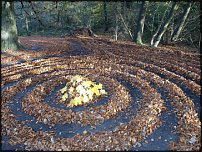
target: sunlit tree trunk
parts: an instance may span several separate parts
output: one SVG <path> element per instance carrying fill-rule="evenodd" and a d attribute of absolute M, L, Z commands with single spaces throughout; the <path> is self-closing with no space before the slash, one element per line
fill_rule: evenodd
<path fill-rule="evenodd" d="M 124 20 L 122 15 L 120 13 L 120 17 L 124 26 L 128 33 L 131 39 L 132 41 L 133 39 L 133 38 L 132 34 L 130 30 L 126 24 Z"/>
<path fill-rule="evenodd" d="M 175 30 L 174 31 L 171 39 L 172 43 L 173 41 L 177 41 L 180 34 L 184 26 L 184 24 L 190 11 L 192 4 L 193 3 L 189 2 L 186 7 L 184 11 L 181 19 L 179 24 Z"/>
<path fill-rule="evenodd" d="M 115 18 L 115 39 L 117 42 L 118 36 L 118 15 L 116 13 Z"/>
<path fill-rule="evenodd" d="M 119 28 L 118 21 L 118 9 L 116 4 L 115 6 L 114 10 L 115 9 L 114 13 L 115 19 L 115 23 L 114 36 L 115 41 L 119 40 L 118 39 L 118 32 Z"/>
<path fill-rule="evenodd" d="M 135 29 L 134 40 L 134 42 L 141 44 L 142 44 L 142 38 L 144 27 L 146 12 L 146 8 L 148 4 L 148 3 L 149 2 L 143 1 L 141 5 L 141 6 L 138 19 L 136 31 Z"/>
<path fill-rule="evenodd" d="M 14 12 L 14 6 L 13 2 L 3 2 L 2 9 L 2 18 L 1 35 L 1 51 L 5 51 L 9 49 L 14 50 L 15 50 L 19 49 L 18 36 L 17 28 L 16 24 L 16 20 Z"/>
<path fill-rule="evenodd" d="M 173 16 L 175 11 L 178 7 L 178 3 L 180 2 L 173 2 L 172 8 L 171 9 L 166 19 L 161 26 L 159 31 L 156 36 L 156 39 L 153 45 L 153 47 L 157 47 L 163 35 L 168 27 L 169 24 Z"/>
<path fill-rule="evenodd" d="M 25 24 L 26 28 L 27 36 L 30 36 L 29 28 L 29 24 L 28 17 L 25 13 L 25 22 L 26 26 Z"/>
<path fill-rule="evenodd" d="M 156 31 L 153 35 L 151 39 L 150 45 L 153 46 L 154 42 L 155 39 L 161 27 L 165 17 L 166 15 L 167 10 L 168 12 L 168 8 L 167 6 L 166 10 L 165 10 L 163 15 L 161 19 L 161 25 L 160 23 Z M 170 4 L 169 2 L 168 6 Z"/>

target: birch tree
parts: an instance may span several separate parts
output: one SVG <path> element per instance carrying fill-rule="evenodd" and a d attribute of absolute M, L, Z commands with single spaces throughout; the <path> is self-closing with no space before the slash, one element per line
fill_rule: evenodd
<path fill-rule="evenodd" d="M 184 26 L 186 20 L 191 8 L 192 4 L 192 2 L 189 2 L 184 10 L 184 11 L 181 18 L 180 22 L 176 29 L 174 31 L 172 35 L 171 39 L 172 43 L 173 41 L 177 41 L 180 34 Z"/>
<path fill-rule="evenodd" d="M 175 10 L 177 10 L 179 2 L 173 2 L 171 9 L 167 17 L 160 27 L 160 28 L 156 36 L 155 35 L 156 39 L 154 39 L 154 42 L 152 46 L 155 47 L 157 47 L 159 43 L 160 42 L 163 35 L 167 29 L 169 24 L 173 17 Z"/>

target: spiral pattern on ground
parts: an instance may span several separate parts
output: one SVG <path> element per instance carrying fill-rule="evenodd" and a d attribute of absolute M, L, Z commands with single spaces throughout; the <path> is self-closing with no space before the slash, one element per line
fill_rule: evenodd
<path fill-rule="evenodd" d="M 201 146 L 200 140 L 201 134 L 201 123 L 199 118 L 200 108 L 199 102 L 201 93 L 200 76 L 200 55 L 196 53 L 191 53 L 183 51 L 171 51 L 164 48 L 158 49 L 153 49 L 148 47 L 121 43 L 99 38 L 92 39 L 83 37 L 71 38 L 50 38 L 34 37 L 29 39 L 21 38 L 22 43 L 30 48 L 30 56 L 23 61 L 17 58 L 10 62 L 13 55 L 3 54 L 2 59 L 3 63 L 2 68 L 2 82 L 1 86 L 2 104 L 1 111 L 3 146 L 6 150 L 6 145 L 12 145 L 13 149 L 40 150 L 136 150 L 140 148 L 140 145 L 165 124 L 169 124 L 169 120 L 164 120 L 162 115 L 166 117 L 171 114 L 170 120 L 174 122 L 170 130 L 176 132 L 168 143 L 169 147 L 165 147 L 174 150 L 198 150 Z M 82 75 L 94 81 L 101 82 L 108 92 L 108 96 L 93 102 L 92 104 L 70 108 L 59 102 L 58 92 L 70 78 L 75 75 Z M 40 51 L 35 50 L 29 46 L 29 42 L 35 43 Z M 23 58 L 26 54 L 18 55 Z"/>

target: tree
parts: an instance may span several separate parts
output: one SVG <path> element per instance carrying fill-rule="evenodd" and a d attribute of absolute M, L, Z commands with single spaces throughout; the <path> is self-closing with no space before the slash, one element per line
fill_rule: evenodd
<path fill-rule="evenodd" d="M 157 47 L 163 35 L 168 27 L 169 24 L 173 16 L 175 11 L 178 7 L 178 3 L 180 2 L 173 2 L 173 4 L 169 13 L 167 17 L 163 23 L 160 27 L 160 28 L 156 36 L 156 40 L 154 42 L 152 46 L 155 47 Z"/>
<path fill-rule="evenodd" d="M 106 4 L 107 6 L 106 1 L 107 0 L 104 0 L 104 16 L 105 20 L 104 18 L 105 28 L 104 32 L 105 30 L 105 32 L 108 31 L 108 20 L 107 9 Z"/>
<path fill-rule="evenodd" d="M 135 31 L 134 37 L 134 41 L 137 43 L 143 44 L 142 43 L 142 38 L 144 27 L 146 13 L 146 9 L 148 2 L 144 1 L 143 1 L 141 5 L 140 12 L 139 10 L 139 15 L 137 25 L 137 27 Z"/>
<path fill-rule="evenodd" d="M 154 42 L 154 40 L 156 37 L 158 33 L 159 32 L 165 18 L 167 12 L 169 8 L 168 6 L 169 6 L 171 2 L 167 3 L 169 4 L 165 4 L 163 5 L 167 7 L 166 8 L 163 12 L 163 16 L 162 14 L 161 20 L 159 20 L 157 18 L 158 23 L 160 21 L 160 23 L 156 31 L 153 35 L 150 42 L 150 45 L 153 46 Z M 155 11 L 154 15 L 152 16 L 155 16 L 159 7 L 162 8 L 162 5 L 158 5 L 156 10 Z M 152 30 L 152 32 L 155 31 L 153 30 L 155 26 L 154 25 L 154 19 L 153 17 Z"/>
<path fill-rule="evenodd" d="M 132 41 L 133 37 L 130 30 L 126 24 L 124 20 L 122 15 L 120 13 L 120 17 L 124 26 L 128 33 Z"/>
<path fill-rule="evenodd" d="M 172 35 L 171 39 L 172 43 L 173 41 L 177 41 L 180 34 L 184 26 L 186 20 L 191 8 L 192 4 L 192 2 L 189 2 L 184 10 L 184 11 L 181 18 L 180 22 L 176 29 L 174 31 Z"/>
<path fill-rule="evenodd" d="M 38 13 L 37 12 L 34 7 L 33 3 L 30 1 L 29 2 L 30 4 L 33 12 L 35 13 L 37 19 L 40 24 L 40 25 L 44 27 L 44 25 L 41 20 Z"/>
<path fill-rule="evenodd" d="M 25 24 L 26 28 L 27 36 L 30 36 L 29 27 L 29 23 L 27 14 L 25 14 Z"/>
<path fill-rule="evenodd" d="M 1 35 L 1 51 L 5 51 L 9 49 L 14 50 L 15 50 L 19 49 L 20 45 L 18 41 L 18 35 L 16 23 L 16 20 L 14 12 L 14 3 L 12 2 L 4 2 L 2 8 L 2 18 Z"/>
<path fill-rule="evenodd" d="M 115 41 L 117 41 L 118 37 L 118 32 L 119 28 L 118 23 L 118 12 L 117 8 L 118 9 L 116 4 L 115 9 Z"/>
<path fill-rule="evenodd" d="M 119 17 L 121 21 L 123 26 L 120 27 L 120 30 L 123 31 L 124 35 L 126 31 L 127 32 L 131 39 L 132 40 L 133 40 L 133 36 L 129 27 L 126 21 L 126 13 L 127 15 L 126 10 L 126 1 L 125 0 L 121 2 L 121 11 L 119 13 Z"/>

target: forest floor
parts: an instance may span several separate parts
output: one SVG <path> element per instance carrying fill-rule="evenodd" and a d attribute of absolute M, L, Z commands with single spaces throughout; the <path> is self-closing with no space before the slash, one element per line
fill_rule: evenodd
<path fill-rule="evenodd" d="M 19 37 L 20 41 L 25 48 L 21 50 L 15 51 L 9 50 L 1 55 L 1 72 L 2 80 L 1 86 L 2 104 L 1 108 L 2 134 L 2 150 L 103 150 L 199 150 L 201 147 L 201 118 L 200 113 L 201 107 L 200 103 L 201 89 L 201 69 L 200 54 L 193 50 L 180 47 L 166 46 L 155 48 L 137 45 L 131 42 L 123 41 L 114 41 L 106 38 L 77 36 L 67 37 L 49 37 L 31 36 L 29 37 Z M 70 78 L 75 75 L 82 75 L 94 81 L 101 82 L 108 93 L 108 95 L 95 102 L 84 105 L 71 108 L 61 103 L 59 94 L 60 90 Z"/>

